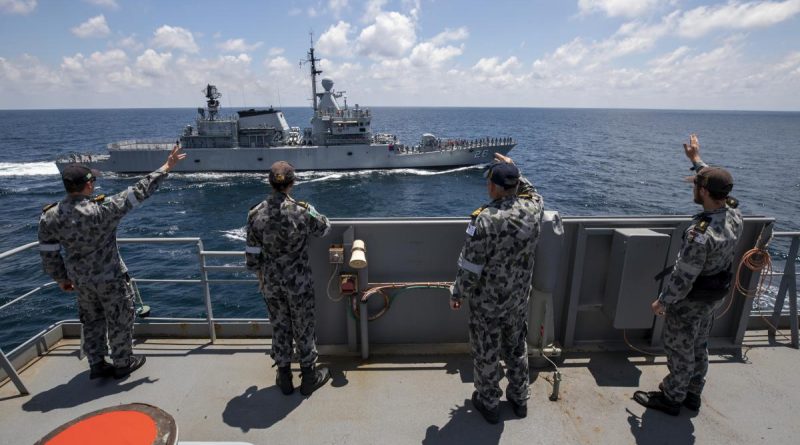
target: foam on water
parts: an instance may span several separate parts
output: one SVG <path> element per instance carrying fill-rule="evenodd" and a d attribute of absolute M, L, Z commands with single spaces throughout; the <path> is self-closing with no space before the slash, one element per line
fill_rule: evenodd
<path fill-rule="evenodd" d="M 54 162 L 40 162 L 14 163 L 0 162 L 0 177 L 27 176 L 41 176 L 58 175 L 59 172 Z"/>
<path fill-rule="evenodd" d="M 225 230 L 221 231 L 224 237 L 236 241 L 246 241 L 246 229 L 244 226 L 239 228 L 229 230 Z"/>
<path fill-rule="evenodd" d="M 456 172 L 482 168 L 483 166 L 479 164 L 444 170 L 406 169 L 394 169 L 390 170 L 378 169 L 374 169 L 347 171 L 318 171 L 298 172 L 297 177 L 302 181 L 298 184 L 307 183 L 320 182 L 373 175 L 385 176 L 396 175 L 423 176 L 432 176 L 448 174 Z"/>

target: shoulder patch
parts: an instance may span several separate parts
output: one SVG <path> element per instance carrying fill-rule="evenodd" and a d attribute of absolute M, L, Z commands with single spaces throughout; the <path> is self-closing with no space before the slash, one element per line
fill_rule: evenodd
<path fill-rule="evenodd" d="M 92 199 L 93 202 L 97 203 L 101 203 L 105 200 L 106 196 L 104 193 L 93 198 Z"/>
<path fill-rule="evenodd" d="M 527 199 L 531 199 L 533 198 L 532 194 L 528 193 L 525 193 L 517 195 L 519 198 Z"/>
<path fill-rule="evenodd" d="M 726 200 L 726 205 L 731 208 L 735 209 L 738 207 L 739 203 L 737 199 L 732 197 L 728 197 Z"/>
<path fill-rule="evenodd" d="M 701 234 L 705 234 L 709 226 L 711 219 L 708 217 L 703 217 L 699 222 L 695 224 L 692 231 Z"/>
<path fill-rule="evenodd" d="M 696 230 L 697 229 L 692 229 L 689 233 L 688 238 L 687 238 L 689 242 L 692 242 L 700 244 L 705 244 L 707 239 L 707 235 L 705 233 L 701 233 Z"/>
<path fill-rule="evenodd" d="M 309 207 L 309 204 L 303 201 L 294 201 L 297 205 L 306 209 L 310 208 Z"/>
<path fill-rule="evenodd" d="M 477 218 L 484 209 L 485 211 L 486 206 L 483 206 L 478 208 L 471 213 L 471 217 L 473 218 Z"/>
<path fill-rule="evenodd" d="M 43 214 L 52 208 L 54 208 L 58 203 L 59 202 L 54 202 L 43 207 L 42 212 Z"/>

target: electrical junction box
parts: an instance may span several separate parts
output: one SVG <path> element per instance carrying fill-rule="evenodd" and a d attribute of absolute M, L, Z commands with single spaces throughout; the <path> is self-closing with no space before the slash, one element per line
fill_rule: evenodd
<path fill-rule="evenodd" d="M 344 250 L 343 245 L 332 244 L 329 248 L 329 264 L 343 264 L 344 260 Z"/>
<path fill-rule="evenodd" d="M 616 229 L 613 235 L 602 311 L 612 320 L 614 329 L 650 329 L 653 324 L 653 315 L 650 304 L 658 297 L 659 283 L 654 278 L 664 267 L 670 243 L 670 236 L 647 229 Z"/>
<path fill-rule="evenodd" d="M 357 275 L 351 274 L 340 274 L 340 294 L 345 295 L 352 295 L 357 293 L 358 288 L 357 279 Z"/>

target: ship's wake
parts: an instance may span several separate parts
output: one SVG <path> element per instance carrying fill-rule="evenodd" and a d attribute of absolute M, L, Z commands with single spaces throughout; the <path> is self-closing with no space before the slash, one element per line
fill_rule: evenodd
<path fill-rule="evenodd" d="M 482 168 L 482 165 L 471 165 L 452 169 L 442 170 L 410 169 L 411 168 L 395 169 L 374 169 L 347 171 L 314 171 L 298 172 L 297 176 L 299 180 L 299 184 L 317 182 L 321 182 L 335 180 L 356 178 L 364 176 L 370 176 L 374 175 L 381 176 L 403 175 L 416 176 L 432 176 L 450 174 L 456 172 L 465 171 Z"/>
<path fill-rule="evenodd" d="M 224 237 L 231 240 L 238 241 L 246 241 L 246 228 L 244 227 L 234 229 L 221 231 Z"/>
<path fill-rule="evenodd" d="M 54 162 L 38 162 L 14 163 L 0 162 L 0 177 L 36 176 L 43 176 L 58 175 L 59 172 Z"/>

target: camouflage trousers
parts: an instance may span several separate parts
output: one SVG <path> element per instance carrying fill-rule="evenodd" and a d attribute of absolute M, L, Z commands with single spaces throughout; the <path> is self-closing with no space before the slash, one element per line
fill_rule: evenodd
<path fill-rule="evenodd" d="M 685 299 L 667 306 L 663 336 L 664 344 L 667 355 L 667 362 L 669 373 L 663 380 L 661 387 L 666 396 L 672 401 L 681 402 L 685 399 L 687 392 L 700 395 L 703 389 L 708 368 L 708 352 L 707 347 L 709 334 L 713 320 L 714 309 L 720 301 L 696 301 Z"/>
<path fill-rule="evenodd" d="M 96 283 L 88 282 L 76 283 L 78 309 L 84 337 L 83 349 L 88 359 L 90 365 L 100 363 L 108 353 L 110 345 L 110 356 L 115 367 L 123 367 L 129 365 L 133 350 L 133 326 L 135 318 L 134 298 L 133 289 L 127 281 L 122 279 L 113 281 Z"/>
<path fill-rule="evenodd" d="M 273 331 L 271 356 L 278 367 L 288 366 L 292 363 L 293 351 L 293 341 L 296 346 L 299 360 L 302 367 L 312 366 L 316 363 L 318 356 L 316 345 L 315 322 L 315 296 L 313 290 L 313 283 L 309 277 L 301 280 L 298 286 L 288 286 L 273 282 L 262 282 L 261 289 L 265 298 Z"/>
<path fill-rule="evenodd" d="M 519 404 L 525 404 L 530 397 L 529 382 L 529 368 L 527 350 L 528 314 L 528 300 L 521 301 L 508 310 L 498 314 L 496 310 L 487 310 L 479 304 L 470 299 L 469 332 L 474 368 L 474 384 L 480 401 L 489 409 L 494 409 L 499 406 L 500 397 L 503 393 L 499 384 L 501 376 L 500 358 L 505 362 L 508 381 L 506 393 L 508 399 Z"/>

